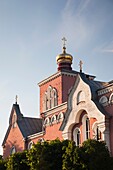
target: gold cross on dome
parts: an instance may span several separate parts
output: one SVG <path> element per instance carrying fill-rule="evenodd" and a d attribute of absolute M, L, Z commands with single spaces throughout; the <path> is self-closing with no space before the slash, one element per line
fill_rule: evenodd
<path fill-rule="evenodd" d="M 62 39 L 63 43 L 63 47 L 65 47 L 67 39 L 64 37 Z"/>
<path fill-rule="evenodd" d="M 82 67 L 83 63 L 81 59 L 79 63 L 80 68 L 80 72 L 82 72 Z"/>
<path fill-rule="evenodd" d="M 15 104 L 17 104 L 18 98 L 18 96 L 16 94 L 15 100 Z"/>

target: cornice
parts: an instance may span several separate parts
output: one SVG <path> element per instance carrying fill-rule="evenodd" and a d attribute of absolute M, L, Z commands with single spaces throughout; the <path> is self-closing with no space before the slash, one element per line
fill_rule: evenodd
<path fill-rule="evenodd" d="M 28 136 L 27 139 L 28 140 L 32 139 L 43 136 L 45 133 L 43 130 L 42 132 L 41 132 Z"/>
<path fill-rule="evenodd" d="M 113 91 L 113 86 L 111 87 L 107 87 L 98 91 L 97 90 L 98 96 L 99 96 Z"/>
<path fill-rule="evenodd" d="M 71 76 L 75 77 L 77 74 L 77 72 L 73 72 L 63 71 L 59 71 L 54 74 L 45 79 L 38 83 L 39 87 L 44 84 L 52 80 L 53 80 L 62 75 Z"/>
<path fill-rule="evenodd" d="M 50 109 L 40 114 L 44 114 L 45 116 L 45 117 L 55 113 L 58 112 L 62 111 L 63 109 L 67 109 L 67 102 L 66 102 L 62 104 L 52 108 L 53 109 Z"/>

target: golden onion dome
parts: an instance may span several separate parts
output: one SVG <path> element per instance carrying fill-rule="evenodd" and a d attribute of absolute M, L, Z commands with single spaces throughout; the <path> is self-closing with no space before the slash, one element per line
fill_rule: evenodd
<path fill-rule="evenodd" d="M 73 57 L 71 57 L 73 56 L 67 53 L 66 52 L 66 47 L 64 45 L 63 49 L 63 53 L 58 55 L 56 58 L 57 64 L 66 62 L 67 63 L 73 64 L 72 63 Z"/>

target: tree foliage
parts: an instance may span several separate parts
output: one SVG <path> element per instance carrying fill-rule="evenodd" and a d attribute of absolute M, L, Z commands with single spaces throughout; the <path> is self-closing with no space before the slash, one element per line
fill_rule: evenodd
<path fill-rule="evenodd" d="M 4 160 L 1 154 L 0 156 L 0 170 L 6 170 L 6 165 L 5 167 L 7 160 Z"/>
<path fill-rule="evenodd" d="M 106 148 L 106 144 L 104 142 L 100 142 L 95 140 L 88 139 L 90 140 L 84 141 L 81 147 L 74 147 L 76 146 L 72 145 L 72 142 L 70 143 L 69 144 L 63 157 L 64 157 L 63 162 L 63 170 L 108 170 L 106 169 L 112 170 L 113 168 L 113 158 L 111 158 L 107 147 Z"/>
<path fill-rule="evenodd" d="M 84 142 L 83 143 L 80 147 L 76 146 L 74 142 L 72 141 L 67 140 L 61 141 L 57 139 L 56 140 L 50 141 L 46 141 L 42 143 L 38 142 L 38 143 L 33 145 L 33 146 L 29 151 L 25 151 L 21 153 L 16 153 L 11 155 L 7 160 L 3 160 L 1 156 L 0 159 L 0 170 L 54 170 L 52 169 L 59 170 L 108 170 L 106 169 L 112 170 L 113 168 L 113 159 L 110 155 L 108 148 L 107 148 L 105 143 L 90 139 Z"/>
<path fill-rule="evenodd" d="M 23 152 L 19 152 L 11 155 L 8 160 L 6 165 L 7 169 L 8 170 L 29 170 L 30 168 L 28 164 L 26 154 L 28 152 L 25 151 Z"/>
<path fill-rule="evenodd" d="M 32 170 L 50 170 L 55 168 L 55 170 L 59 170 L 62 169 L 62 156 L 65 149 L 67 145 L 67 141 L 63 142 L 59 141 L 61 140 L 55 139 L 57 140 L 50 141 L 46 141 L 42 143 L 39 143 L 39 141 L 36 145 L 35 144 L 29 152 L 28 155 L 29 164 Z"/>

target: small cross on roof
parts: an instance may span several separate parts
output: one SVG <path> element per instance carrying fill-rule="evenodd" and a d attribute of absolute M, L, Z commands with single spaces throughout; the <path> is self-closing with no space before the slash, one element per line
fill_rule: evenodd
<path fill-rule="evenodd" d="M 63 43 L 63 47 L 65 47 L 67 39 L 64 37 L 62 39 Z"/>
<path fill-rule="evenodd" d="M 80 68 L 80 72 L 82 72 L 82 67 L 83 63 L 81 59 L 79 63 Z"/>
<path fill-rule="evenodd" d="M 15 100 L 15 104 L 17 104 L 18 98 L 18 96 L 16 94 Z"/>

